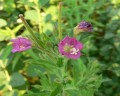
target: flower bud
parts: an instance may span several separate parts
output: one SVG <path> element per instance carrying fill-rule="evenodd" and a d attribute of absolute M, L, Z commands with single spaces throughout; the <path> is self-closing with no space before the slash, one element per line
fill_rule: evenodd
<path fill-rule="evenodd" d="M 91 32 L 93 29 L 93 27 L 91 23 L 84 21 L 80 22 L 74 29 L 74 34 L 76 35 L 80 33 L 81 32 Z"/>

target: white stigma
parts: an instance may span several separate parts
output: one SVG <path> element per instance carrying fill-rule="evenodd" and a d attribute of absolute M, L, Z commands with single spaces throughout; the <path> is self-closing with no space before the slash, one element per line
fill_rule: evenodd
<path fill-rule="evenodd" d="M 72 48 L 72 53 L 69 54 L 76 55 L 77 55 L 77 54 L 79 51 L 79 49 Z"/>

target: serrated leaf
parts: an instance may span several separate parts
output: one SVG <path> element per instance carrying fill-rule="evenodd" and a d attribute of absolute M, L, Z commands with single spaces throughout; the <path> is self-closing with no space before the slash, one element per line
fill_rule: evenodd
<path fill-rule="evenodd" d="M 79 92 L 78 90 L 67 90 L 66 92 L 71 96 L 78 96 Z M 81 96 L 80 94 L 79 96 Z"/>
<path fill-rule="evenodd" d="M 37 74 L 39 74 L 39 75 L 41 79 L 40 80 L 41 85 L 42 83 L 43 88 L 47 90 L 51 90 L 51 84 L 49 80 L 50 79 L 46 77 L 48 76 L 44 75 L 46 74 L 39 70 L 36 70 Z"/>
<path fill-rule="evenodd" d="M 62 85 L 58 85 L 52 92 L 50 96 L 57 96 L 57 95 L 62 89 Z"/>

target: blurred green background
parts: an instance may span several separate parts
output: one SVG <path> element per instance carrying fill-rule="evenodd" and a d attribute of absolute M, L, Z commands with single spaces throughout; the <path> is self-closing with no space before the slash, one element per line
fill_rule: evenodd
<path fill-rule="evenodd" d="M 18 18 L 19 14 L 24 14 L 24 15 L 26 19 L 32 27 L 34 31 L 39 32 L 41 31 L 37 28 L 39 28 L 39 24 L 41 24 L 41 30 L 49 36 L 53 36 L 51 35 L 57 36 L 57 32 L 56 34 L 57 29 L 58 7 L 58 3 L 61 1 L 63 2 L 62 13 L 62 27 L 63 35 L 72 35 L 73 28 L 81 21 L 84 20 L 91 22 L 93 24 L 94 30 L 91 34 L 93 35 L 92 41 L 90 46 L 89 55 L 91 59 L 96 59 L 100 65 L 101 67 L 101 72 L 103 76 L 103 82 L 101 86 L 98 91 L 98 92 L 95 93 L 95 96 L 120 96 L 120 0 L 62 0 L 29 0 L 0 0 L 0 63 L 6 64 L 5 65 L 9 74 L 13 77 L 14 77 L 18 78 L 19 84 L 14 84 L 12 81 L 11 83 L 14 88 L 20 92 L 20 94 L 24 93 L 25 87 L 24 88 L 25 83 L 31 84 L 31 85 L 37 82 L 37 78 L 32 78 L 33 74 L 30 71 L 32 67 L 33 66 L 28 67 L 25 61 L 30 58 L 36 58 L 32 52 L 33 51 L 28 51 L 21 53 L 17 53 L 15 54 L 11 53 L 11 49 L 10 42 L 9 42 L 11 39 L 16 37 L 16 36 L 29 34 L 23 26 L 20 19 Z M 0 96 L 3 96 L 2 89 L 4 89 L 6 81 L 2 68 L 0 68 Z M 23 81 L 24 77 L 26 77 L 28 81 Z M 6 92 L 4 96 L 8 96 L 7 92 Z M 17 96 L 15 94 L 15 92 L 13 96 Z M 13 95 L 8 95 L 11 96 Z"/>

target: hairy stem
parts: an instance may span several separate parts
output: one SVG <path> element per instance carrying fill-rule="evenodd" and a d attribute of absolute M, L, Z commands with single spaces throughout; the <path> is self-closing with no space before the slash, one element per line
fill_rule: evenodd
<path fill-rule="evenodd" d="M 59 36 L 59 40 L 62 40 L 62 33 L 61 24 L 62 12 L 62 2 L 60 2 L 58 6 L 58 26 Z"/>
<path fill-rule="evenodd" d="M 42 34 L 42 27 L 41 18 L 42 20 L 41 13 L 41 8 L 38 3 L 37 1 L 36 3 L 36 0 L 34 2 L 36 5 L 35 9 L 36 9 L 38 17 L 38 21 L 39 29 L 40 34 Z"/>

